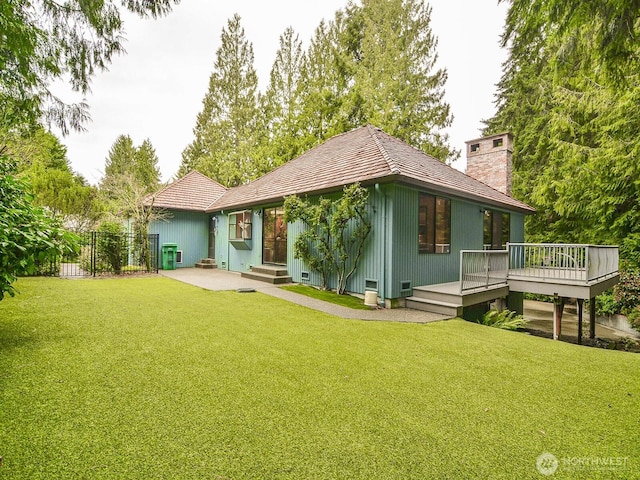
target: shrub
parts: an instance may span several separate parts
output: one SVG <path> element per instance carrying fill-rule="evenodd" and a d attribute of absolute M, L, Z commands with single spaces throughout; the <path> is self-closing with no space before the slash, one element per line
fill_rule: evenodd
<path fill-rule="evenodd" d="M 524 328 L 528 321 L 521 315 L 517 315 L 514 311 L 504 310 L 500 311 L 496 310 L 491 310 L 483 315 L 479 322 L 484 325 L 507 330 L 518 330 Z"/>
<path fill-rule="evenodd" d="M 635 330 L 640 331 L 640 306 L 635 308 L 630 312 L 628 313 L 628 317 L 627 317 L 630 324 Z"/>
<path fill-rule="evenodd" d="M 614 297 L 620 308 L 620 313 L 627 315 L 633 310 L 640 305 L 640 272 L 636 271 L 622 271 L 620 277 L 620 281 L 614 288 Z"/>
<path fill-rule="evenodd" d="M 122 225 L 114 222 L 104 222 L 98 229 L 97 246 L 96 256 L 98 265 L 106 265 L 106 270 L 111 271 L 117 274 L 120 274 L 124 265 L 126 265 L 127 248 L 127 244 Z M 99 267 L 97 270 L 101 270 Z"/>
<path fill-rule="evenodd" d="M 622 348 L 626 351 L 631 351 L 637 348 L 639 345 L 638 341 L 632 337 L 628 336 L 624 336 L 620 341 Z"/>
<path fill-rule="evenodd" d="M 596 297 L 596 313 L 599 315 L 612 315 L 616 314 L 620 312 L 620 308 L 619 304 L 616 300 L 614 294 L 612 290 L 609 290 Z"/>

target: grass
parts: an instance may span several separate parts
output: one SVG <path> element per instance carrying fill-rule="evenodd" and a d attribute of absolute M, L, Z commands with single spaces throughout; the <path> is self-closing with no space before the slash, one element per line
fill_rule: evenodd
<path fill-rule="evenodd" d="M 356 309 L 370 310 L 370 307 L 366 306 L 363 299 L 347 294 L 343 295 L 339 295 L 333 291 L 322 290 L 306 285 L 289 285 L 280 287 L 280 288 L 314 298 L 349 308 Z"/>
<path fill-rule="evenodd" d="M 541 478 L 535 466 L 539 455 L 550 451 L 561 463 L 553 478 L 638 478 L 640 470 L 640 355 L 571 345 L 456 320 L 422 325 L 344 320 L 257 293 L 211 292 L 160 277 L 92 280 L 22 279 L 17 283 L 22 295 L 0 301 L 0 477 L 6 479 L 92 478 L 268 479 Z M 616 465 L 594 465 L 594 459 L 613 459 Z"/>

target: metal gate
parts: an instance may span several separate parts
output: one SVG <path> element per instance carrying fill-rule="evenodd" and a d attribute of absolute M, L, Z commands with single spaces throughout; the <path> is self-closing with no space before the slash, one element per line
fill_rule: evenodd
<path fill-rule="evenodd" d="M 65 277 L 80 277 L 150 273 L 158 273 L 159 251 L 159 234 L 148 235 L 128 234 L 114 234 L 93 231 L 78 234 L 80 241 L 79 249 L 74 255 L 50 260 L 39 266 L 37 274 Z"/>

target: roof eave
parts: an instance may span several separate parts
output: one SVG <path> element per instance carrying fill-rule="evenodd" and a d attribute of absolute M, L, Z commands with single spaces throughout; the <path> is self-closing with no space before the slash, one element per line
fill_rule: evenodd
<path fill-rule="evenodd" d="M 410 177 L 394 173 L 366 179 L 359 181 L 364 186 L 369 186 L 381 183 L 386 184 L 395 182 L 459 198 L 465 200 L 472 200 L 484 205 L 498 207 L 507 210 L 528 214 L 533 214 L 536 212 L 534 208 L 527 206 L 521 207 L 481 196 L 440 185 L 423 181 Z M 299 192 L 294 192 L 284 195 L 262 198 L 256 201 L 249 200 L 237 203 L 231 203 L 219 205 L 211 204 L 204 212 L 211 213 L 227 210 L 242 208 L 248 208 L 272 204 L 277 204 L 283 202 L 286 196 L 293 195 L 316 196 L 333 193 L 340 192 L 345 186 L 356 182 L 351 182 L 311 191 Z"/>
<path fill-rule="evenodd" d="M 243 202 L 223 204 L 216 205 L 215 202 L 206 209 L 207 213 L 219 212 L 225 210 L 244 208 L 282 203 L 286 197 L 291 195 L 306 196 L 317 196 L 336 193 L 342 191 L 345 186 L 358 182 L 364 186 L 374 185 L 377 183 L 388 183 L 397 179 L 398 175 L 391 174 L 383 176 L 354 181 L 336 185 L 329 187 L 307 191 L 293 191 L 288 194 L 262 198 L 256 201 L 247 200 Z"/>
<path fill-rule="evenodd" d="M 498 207 L 504 209 L 526 214 L 532 214 L 537 213 L 535 209 L 521 202 L 523 206 L 522 207 L 499 201 L 479 195 L 467 192 L 462 192 L 458 189 L 450 188 L 445 186 L 418 180 L 411 177 L 401 176 L 399 181 L 404 184 L 416 187 L 420 187 L 431 191 L 459 198 L 465 200 L 472 200 L 484 205 Z"/>

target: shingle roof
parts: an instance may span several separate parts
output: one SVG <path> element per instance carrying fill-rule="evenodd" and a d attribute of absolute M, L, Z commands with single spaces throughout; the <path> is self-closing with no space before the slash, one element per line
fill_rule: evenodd
<path fill-rule="evenodd" d="M 478 181 L 373 126 L 368 125 L 334 137 L 267 174 L 245 185 L 230 189 L 208 206 L 207 212 L 231 209 L 282 201 L 285 196 L 293 194 L 318 194 L 341 189 L 345 185 L 357 182 L 368 184 L 395 181 L 458 197 L 479 201 L 486 204 L 530 213 L 535 212 L 533 208 Z"/>
<path fill-rule="evenodd" d="M 205 212 L 206 208 L 222 196 L 225 192 L 226 188 L 217 182 L 196 171 L 191 171 L 187 175 L 168 185 L 153 195 L 147 196 L 143 202 L 146 205 L 150 205 L 154 196 L 153 206 L 161 208 L 176 210 Z"/>

